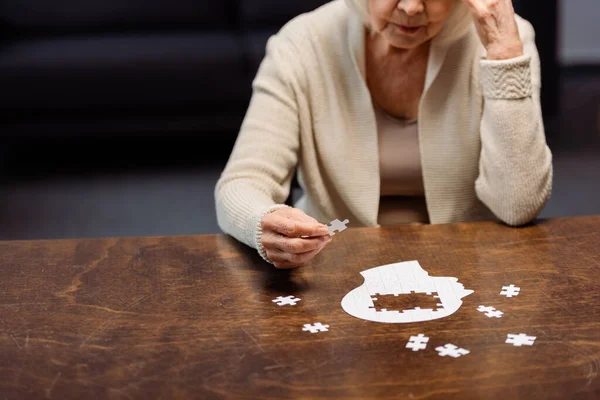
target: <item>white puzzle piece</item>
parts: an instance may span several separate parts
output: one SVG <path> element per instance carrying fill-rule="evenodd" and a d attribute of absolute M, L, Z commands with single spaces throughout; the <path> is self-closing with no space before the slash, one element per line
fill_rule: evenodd
<path fill-rule="evenodd" d="M 519 333 L 521 334 L 508 334 L 505 343 L 509 344 L 513 344 L 514 346 L 519 347 L 523 345 L 531 346 L 534 344 L 536 337 L 534 336 L 529 336 L 524 333 Z"/>
<path fill-rule="evenodd" d="M 405 347 L 414 351 L 424 350 L 427 346 L 427 344 L 429 341 L 429 337 L 425 336 L 425 335 L 421 333 L 416 336 L 411 336 L 408 342 Z"/>
<path fill-rule="evenodd" d="M 520 287 L 516 287 L 513 283 L 509 286 L 503 286 L 500 295 L 503 295 L 509 298 L 518 296 L 520 292 Z"/>
<path fill-rule="evenodd" d="M 344 311 L 354 317 L 369 321 L 385 323 L 401 323 L 420 322 L 443 318 L 455 313 L 462 304 L 461 299 L 473 293 L 473 290 L 465 290 L 463 285 L 455 277 L 430 277 L 417 261 L 409 261 L 380 266 L 360 272 L 364 279 L 363 285 L 354 289 L 345 295 L 341 302 Z M 374 302 L 378 295 L 392 295 L 396 296 L 413 293 L 427 294 L 438 300 L 438 310 L 422 309 L 418 307 L 408 310 L 376 310 Z"/>
<path fill-rule="evenodd" d="M 311 332 L 309 333 L 327 332 L 329 329 L 329 325 L 323 325 L 322 323 L 318 322 L 312 325 L 310 324 L 304 324 L 302 331 Z"/>
<path fill-rule="evenodd" d="M 343 220 L 345 221 L 341 221 L 338 219 L 333 220 L 335 221 L 331 221 L 330 225 L 328 227 L 329 234 L 330 236 L 334 236 L 335 235 L 335 231 L 340 232 L 341 232 L 347 229 L 346 225 L 350 222 L 349 221 L 348 219 Z"/>
<path fill-rule="evenodd" d="M 469 355 L 470 351 L 463 348 L 459 348 L 455 345 L 450 343 L 443 346 L 436 347 L 435 351 L 438 351 L 438 355 L 444 357 L 449 356 L 454 358 L 458 358 L 464 355 Z"/>
<path fill-rule="evenodd" d="M 271 301 L 277 303 L 278 306 L 282 306 L 287 305 L 295 306 L 297 302 L 301 300 L 300 298 L 296 298 L 295 296 L 290 296 L 282 297 L 284 296 L 280 296 L 275 299 Z"/>
<path fill-rule="evenodd" d="M 476 309 L 479 311 L 485 313 L 486 316 L 490 318 L 501 318 L 504 313 L 501 311 L 497 310 L 493 307 L 488 307 L 481 305 Z"/>

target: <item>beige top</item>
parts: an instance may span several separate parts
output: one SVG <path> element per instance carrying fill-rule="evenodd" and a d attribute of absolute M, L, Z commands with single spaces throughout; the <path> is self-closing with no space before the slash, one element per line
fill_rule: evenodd
<path fill-rule="evenodd" d="M 265 57 L 252 84 L 253 94 L 230 157 L 214 189 L 216 218 L 222 231 L 254 249 L 269 262 L 261 245 L 262 232 L 261 221 L 265 214 L 286 201 L 295 170 L 304 195 L 293 205 L 321 222 L 328 224 L 335 219 L 349 219 L 349 228 L 378 225 L 380 194 L 377 129 L 370 93 L 365 78 L 365 31 L 362 18 L 349 10 L 344 0 L 333 0 L 311 12 L 294 18 L 268 40 Z M 541 68 L 532 25 L 518 16 L 517 21 L 525 52 L 523 56 L 506 60 L 487 60 L 466 4 L 456 1 L 448 21 L 432 42 L 424 89 L 418 114 L 422 172 L 429 216 L 432 225 L 480 220 L 497 220 L 512 226 L 524 225 L 536 218 L 550 197 L 553 177 L 552 155 L 546 143 L 540 103 Z"/>
<path fill-rule="evenodd" d="M 418 133 L 418 121 L 396 118 L 385 111 L 377 104 L 373 102 L 377 125 L 379 152 L 380 174 L 380 201 L 378 219 L 378 225 L 390 225 L 414 223 L 428 223 L 428 218 L 422 172 Z"/>

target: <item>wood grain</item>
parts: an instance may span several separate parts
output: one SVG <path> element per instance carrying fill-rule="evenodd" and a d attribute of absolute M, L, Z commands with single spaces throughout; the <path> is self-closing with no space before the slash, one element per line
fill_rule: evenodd
<path fill-rule="evenodd" d="M 547 220 L 519 229 L 488 222 L 468 224 L 382 228 L 350 228 L 337 236 L 312 264 L 294 271 L 279 271 L 262 261 L 255 251 L 224 235 L 76 240 L 0 242 L 0 399 L 148 399 L 257 399 L 585 399 L 600 398 L 600 216 Z M 339 305 L 343 295 L 363 283 L 359 272 L 374 266 L 417 259 L 432 276 L 454 276 L 475 293 L 463 299 L 461 310 L 442 320 L 410 324 L 382 324 L 360 320 L 346 314 Z M 450 343 L 469 349 L 471 353 L 458 359 L 438 356 L 435 347 Z M 504 343 L 507 333 L 524 333 L 538 337 L 533 346 L 515 347 Z M 431 337 L 427 350 L 414 353 L 404 347 L 409 337 L 420 333 Z M 479 304 L 492 305 L 505 313 L 502 319 L 488 318 L 476 310 Z M 302 299 L 295 307 L 279 307 L 271 301 L 279 296 L 294 295 Z M 499 295 L 502 286 L 513 283 L 523 289 L 519 297 L 509 298 Z M 301 331 L 304 323 L 330 324 L 330 331 L 316 334 Z"/>

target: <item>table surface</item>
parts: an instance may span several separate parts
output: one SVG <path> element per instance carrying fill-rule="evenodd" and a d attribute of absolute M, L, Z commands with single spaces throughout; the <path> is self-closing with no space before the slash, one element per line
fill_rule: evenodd
<path fill-rule="evenodd" d="M 162 398 L 372 399 L 579 399 L 600 397 L 600 216 L 542 220 L 528 227 L 512 228 L 490 222 L 451 225 L 351 228 L 334 236 L 334 240 L 310 265 L 291 271 L 279 271 L 262 261 L 255 251 L 224 235 L 0 242 L 0 399 Z M 390 324 L 367 321 L 350 316 L 341 307 L 342 296 L 364 283 L 360 272 L 376 266 L 416 259 L 431 276 L 455 277 L 474 293 L 464 298 L 462 308 L 446 318 L 425 322 Z M 470 354 L 457 358 L 439 356 L 434 348 L 449 343 L 468 349 Z M 410 336 L 423 333 L 431 338 L 426 349 L 415 353 L 405 347 Z M 535 345 L 518 347 L 504 343 L 508 333 L 536 336 Z M 503 318 L 489 318 L 476 310 L 479 305 L 491 305 L 504 312 Z M 329 331 L 314 334 L 301 330 L 304 324 L 317 322 L 330 325 Z M 272 299 L 292 295 L 302 298 L 296 306 L 277 306 Z M 521 294 L 511 298 L 498 295 L 503 285 L 521 286 Z"/>

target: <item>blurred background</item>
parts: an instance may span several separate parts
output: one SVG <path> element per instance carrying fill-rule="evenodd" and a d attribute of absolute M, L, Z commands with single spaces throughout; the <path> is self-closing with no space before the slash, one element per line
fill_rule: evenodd
<path fill-rule="evenodd" d="M 7 240 L 170 235 L 220 233 L 215 216 L 213 190 L 231 150 L 251 95 L 251 82 L 262 59 L 267 39 L 293 17 L 328 2 L 324 0 L 81 0 L 0 0 L 0 195 L 0 239 Z M 600 214 L 600 23 L 600 2 L 596 0 L 514 0 L 516 12 L 534 24 L 543 67 L 543 104 L 548 142 L 554 154 L 555 178 L 553 195 L 541 217 L 553 217 Z"/>

